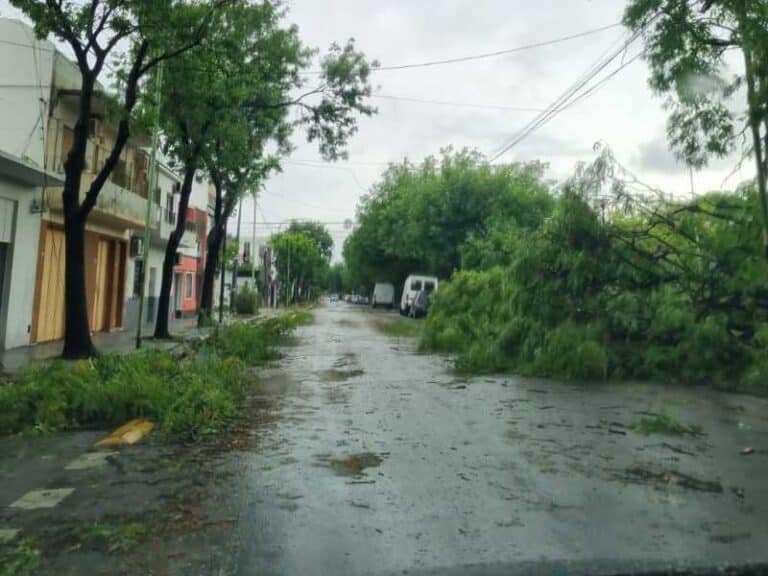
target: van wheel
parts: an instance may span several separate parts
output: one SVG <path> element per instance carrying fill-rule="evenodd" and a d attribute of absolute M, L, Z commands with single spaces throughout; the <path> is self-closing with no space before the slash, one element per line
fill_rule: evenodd
<path fill-rule="evenodd" d="M 399 310 L 401 316 L 407 316 L 409 311 L 409 309 L 407 308 L 402 308 L 402 306 Z"/>

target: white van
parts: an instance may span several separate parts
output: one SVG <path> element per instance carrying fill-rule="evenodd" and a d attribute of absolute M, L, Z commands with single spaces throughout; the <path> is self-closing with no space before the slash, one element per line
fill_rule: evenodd
<path fill-rule="evenodd" d="M 390 283 L 376 283 L 374 289 L 371 300 L 371 305 L 374 309 L 378 306 L 383 306 L 389 308 L 393 308 L 395 301 L 395 297 L 394 286 Z"/>
<path fill-rule="evenodd" d="M 408 315 L 410 311 L 411 305 L 419 292 L 424 291 L 429 296 L 438 289 L 438 278 L 433 276 L 415 275 L 410 275 L 405 281 L 400 304 L 400 313 L 404 315 Z"/>

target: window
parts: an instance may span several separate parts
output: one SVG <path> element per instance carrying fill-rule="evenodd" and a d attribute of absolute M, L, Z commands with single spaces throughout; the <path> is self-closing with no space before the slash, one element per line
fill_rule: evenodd
<path fill-rule="evenodd" d="M 410 290 L 415 291 L 421 291 L 422 287 L 422 284 L 420 280 L 415 280 L 411 282 Z"/>
<path fill-rule="evenodd" d="M 435 287 L 435 283 L 430 281 L 426 281 L 424 284 L 424 290 L 428 293 L 430 293 L 434 291 Z"/>
<path fill-rule="evenodd" d="M 140 297 L 142 283 L 143 277 L 143 260 L 137 259 L 133 262 L 135 262 L 134 268 L 133 289 L 133 294 L 134 298 Z"/>
<path fill-rule="evenodd" d="M 193 296 L 193 276 L 190 272 L 186 274 L 185 299 L 191 299 Z"/>
<path fill-rule="evenodd" d="M 165 210 L 166 218 L 166 222 L 170 224 L 176 224 L 176 214 L 174 210 L 174 197 L 172 193 L 166 193 L 166 205 Z"/>

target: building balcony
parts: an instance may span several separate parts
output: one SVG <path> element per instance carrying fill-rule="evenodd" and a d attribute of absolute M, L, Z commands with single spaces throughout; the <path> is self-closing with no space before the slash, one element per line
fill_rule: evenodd
<path fill-rule="evenodd" d="M 109 179 L 100 192 L 95 205 L 88 221 L 114 227 L 136 229 L 144 229 L 145 225 L 146 205 L 147 199 L 117 184 Z M 53 190 L 48 193 L 47 201 L 49 209 L 53 211 L 63 211 L 63 202 L 61 190 Z M 84 199 L 87 191 L 96 175 L 88 172 L 82 174 L 80 201 Z M 151 209 L 150 220 L 153 224 L 159 222 L 159 208 L 153 203 Z"/>

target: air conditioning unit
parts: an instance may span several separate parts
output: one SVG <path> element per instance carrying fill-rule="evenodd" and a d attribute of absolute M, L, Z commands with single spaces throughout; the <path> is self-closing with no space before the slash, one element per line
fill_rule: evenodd
<path fill-rule="evenodd" d="M 38 198 L 33 198 L 30 203 L 30 214 L 38 214 L 43 212 L 44 208 L 42 199 Z"/>
<path fill-rule="evenodd" d="M 143 238 L 138 236 L 134 236 L 130 238 L 129 249 L 129 253 L 130 257 L 134 258 L 138 258 L 143 256 Z"/>

